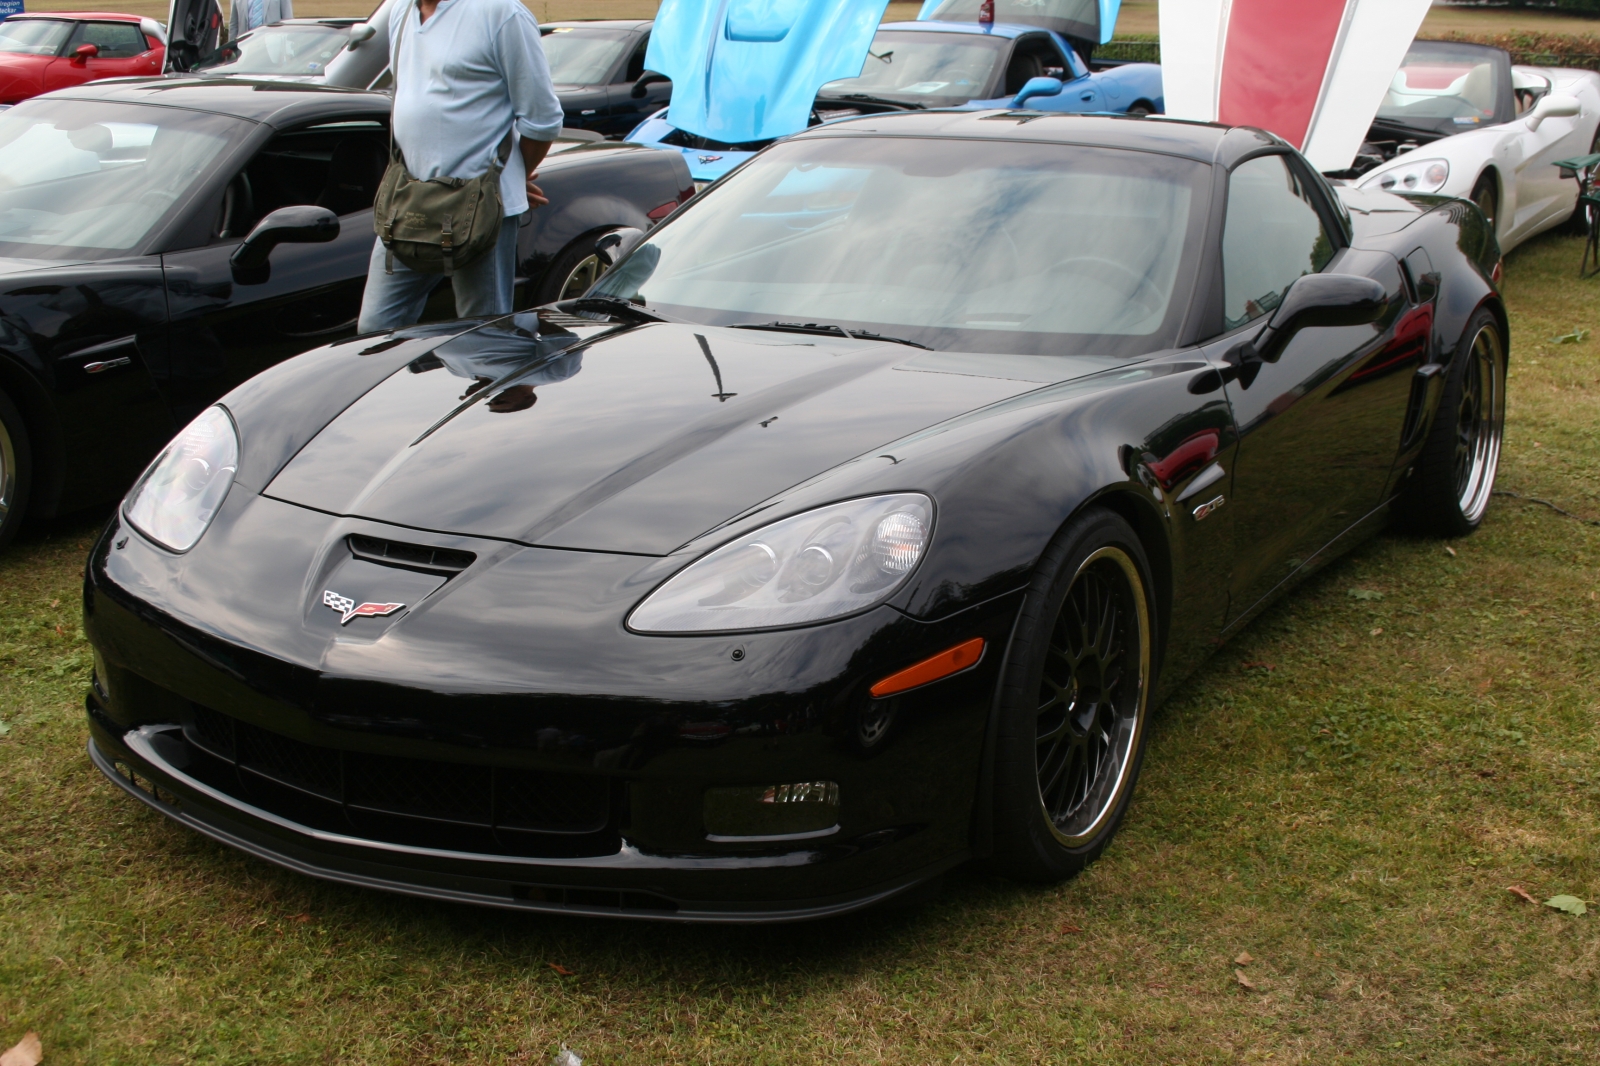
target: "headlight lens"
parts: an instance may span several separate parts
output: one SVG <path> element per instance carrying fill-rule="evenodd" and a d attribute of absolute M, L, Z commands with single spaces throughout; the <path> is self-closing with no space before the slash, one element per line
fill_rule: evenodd
<path fill-rule="evenodd" d="M 198 541 L 221 505 L 233 481 L 238 462 L 239 447 L 237 433 L 229 414 L 219 406 L 212 406 L 194 420 L 158 456 L 125 500 L 124 517 L 147 537 L 175 552 L 187 551 Z"/>
<path fill-rule="evenodd" d="M 1424 159 L 1420 160 L 1408 160 L 1406 164 L 1370 178 L 1361 184 L 1361 188 L 1395 192 L 1433 193 L 1443 187 L 1450 174 L 1448 161 L 1443 159 Z"/>
<path fill-rule="evenodd" d="M 670 578 L 639 605 L 628 619 L 628 628 L 641 632 L 699 632 L 743 630 L 804 624 L 847 615 L 883 601 L 905 582 L 924 554 L 931 531 L 933 508 L 931 498 L 913 492 L 845 501 L 784 519 L 723 545 Z"/>

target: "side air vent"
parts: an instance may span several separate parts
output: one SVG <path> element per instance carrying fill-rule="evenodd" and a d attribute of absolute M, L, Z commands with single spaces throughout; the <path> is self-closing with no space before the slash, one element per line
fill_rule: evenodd
<path fill-rule="evenodd" d="M 349 549 L 356 558 L 394 567 L 438 574 L 453 575 L 462 571 L 473 563 L 476 554 L 470 552 L 412 544 L 351 533 L 346 540 Z"/>

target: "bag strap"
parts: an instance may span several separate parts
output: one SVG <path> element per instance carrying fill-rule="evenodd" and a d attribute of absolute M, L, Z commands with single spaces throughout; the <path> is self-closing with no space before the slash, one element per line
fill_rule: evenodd
<path fill-rule="evenodd" d="M 416 0 L 412 0 L 396 12 L 401 20 L 390 65 L 391 77 L 391 95 L 397 97 L 398 93 L 399 62 L 401 49 L 411 12 L 416 9 Z M 392 161 L 400 158 L 396 153 L 393 130 L 393 112 L 391 107 L 389 137 L 390 157 Z"/>

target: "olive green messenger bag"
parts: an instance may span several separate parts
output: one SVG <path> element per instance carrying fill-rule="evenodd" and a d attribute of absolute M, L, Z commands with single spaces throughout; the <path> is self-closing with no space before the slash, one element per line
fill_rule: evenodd
<path fill-rule="evenodd" d="M 392 273 L 395 258 L 416 272 L 449 275 L 491 253 L 498 241 L 503 215 L 499 181 L 514 144 L 510 130 L 499 146 L 495 160 L 486 174 L 470 179 L 443 177 L 423 181 L 410 175 L 398 146 L 394 143 L 391 124 L 390 159 L 374 201 L 374 229 L 386 249 L 386 272 Z M 398 89 L 399 54 L 413 3 L 394 12 L 402 21 L 391 66 Z"/>

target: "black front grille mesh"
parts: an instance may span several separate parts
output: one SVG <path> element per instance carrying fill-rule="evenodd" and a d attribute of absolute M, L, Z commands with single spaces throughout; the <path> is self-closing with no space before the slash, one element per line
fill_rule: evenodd
<path fill-rule="evenodd" d="M 262 728 L 199 705 L 192 705 L 183 733 L 197 756 L 190 771 L 218 790 L 301 824 L 398 843 L 505 854 L 558 855 L 605 853 L 613 806 L 611 782 L 598 775 L 537 771 L 370 754 L 312 745 Z"/>

